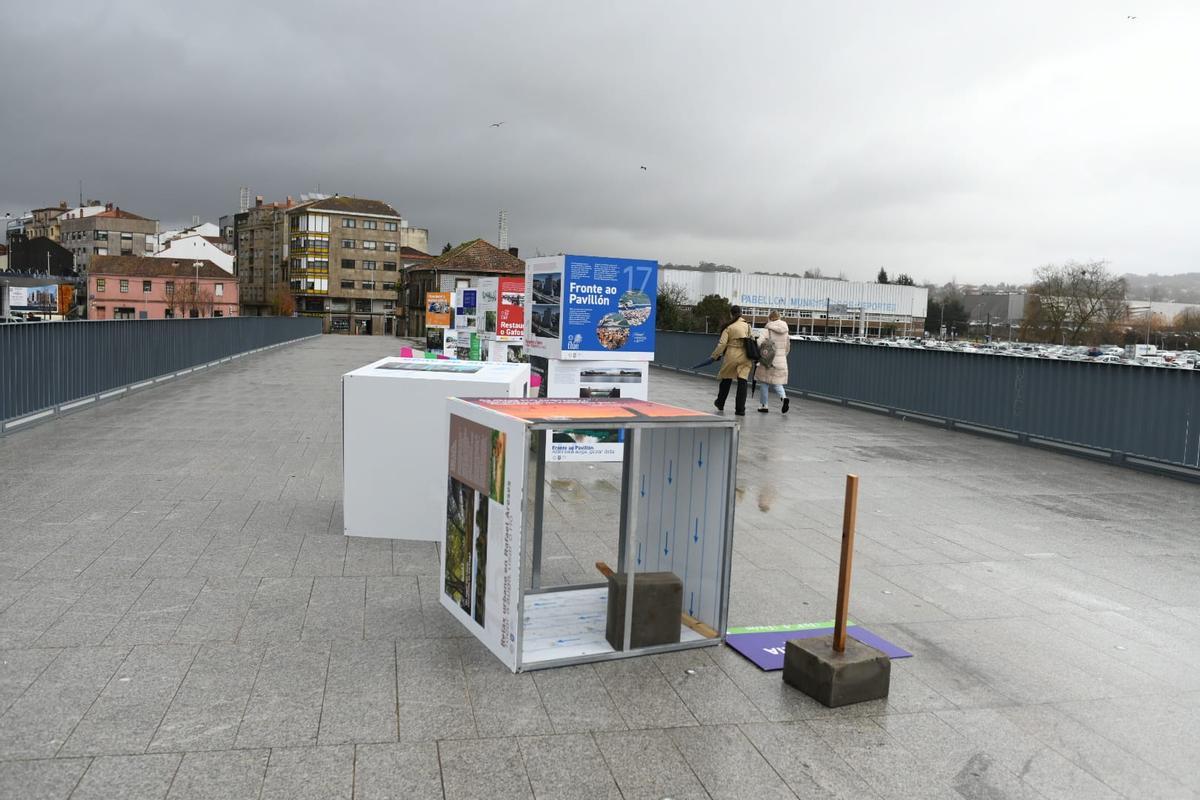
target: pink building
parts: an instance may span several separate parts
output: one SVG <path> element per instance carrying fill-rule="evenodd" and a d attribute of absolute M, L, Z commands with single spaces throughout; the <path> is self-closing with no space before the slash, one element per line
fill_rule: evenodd
<path fill-rule="evenodd" d="M 159 258 L 147 256 L 94 256 L 88 268 L 88 318 L 93 320 L 114 319 L 160 319 L 237 316 L 239 299 L 237 278 L 210 261 Z"/>

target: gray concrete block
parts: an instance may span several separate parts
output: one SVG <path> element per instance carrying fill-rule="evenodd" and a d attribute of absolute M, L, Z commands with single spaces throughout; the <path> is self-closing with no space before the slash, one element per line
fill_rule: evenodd
<path fill-rule="evenodd" d="M 632 633 L 629 645 L 634 648 L 679 642 L 681 633 L 680 616 L 682 609 L 682 583 L 680 577 L 671 572 L 635 572 L 633 595 Z M 624 650 L 625 612 L 628 581 L 628 573 L 615 573 L 608 576 L 608 595 L 606 629 L 606 638 L 615 650 Z"/>
<path fill-rule="evenodd" d="M 786 645 L 783 680 L 787 683 L 829 707 L 836 707 L 887 697 L 890 685 L 890 659 L 880 651 L 855 640 L 848 635 L 844 652 L 838 653 L 832 649 L 832 635 L 813 638 L 789 640 Z"/>

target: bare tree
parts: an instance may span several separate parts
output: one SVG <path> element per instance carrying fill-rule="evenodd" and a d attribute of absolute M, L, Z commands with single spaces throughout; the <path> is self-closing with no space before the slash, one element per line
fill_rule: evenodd
<path fill-rule="evenodd" d="M 195 281 L 177 281 L 173 295 L 174 300 L 178 305 L 180 312 L 185 316 L 191 316 L 204 317 L 211 317 L 215 304 L 211 290 L 201 287 Z"/>
<path fill-rule="evenodd" d="M 1106 261 L 1072 262 L 1061 265 L 1045 265 L 1035 271 L 1036 281 L 1030 289 L 1035 298 L 1030 310 L 1030 323 L 1042 331 L 1043 335 L 1052 341 L 1064 339 L 1075 345 L 1087 340 L 1097 340 L 1105 335 L 1109 328 L 1127 316 L 1125 298 L 1126 284 L 1124 279 L 1110 274 Z"/>

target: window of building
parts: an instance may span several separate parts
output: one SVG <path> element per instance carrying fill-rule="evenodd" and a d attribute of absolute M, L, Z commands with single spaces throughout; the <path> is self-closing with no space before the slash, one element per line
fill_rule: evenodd
<path fill-rule="evenodd" d="M 308 268 L 311 270 L 328 271 L 329 264 L 328 259 L 308 259 Z"/>
<path fill-rule="evenodd" d="M 169 308 L 164 310 L 164 319 L 170 319 L 174 318 L 174 310 Z"/>
<path fill-rule="evenodd" d="M 373 220 L 364 220 L 362 224 L 362 229 L 373 230 L 377 229 L 377 222 Z"/>
<path fill-rule="evenodd" d="M 363 281 L 361 288 L 368 290 L 374 290 L 376 287 L 376 281 Z"/>
<path fill-rule="evenodd" d="M 380 287 L 385 291 L 396 291 L 396 282 L 383 282 Z"/>
<path fill-rule="evenodd" d="M 108 255 L 108 249 L 105 247 L 94 247 L 93 251 L 95 255 Z"/>
<path fill-rule="evenodd" d="M 356 220 L 349 218 L 342 218 L 342 228 L 356 228 Z"/>
<path fill-rule="evenodd" d="M 365 260 L 361 262 L 361 268 L 365 270 L 377 270 L 377 262 L 372 260 Z"/>
<path fill-rule="evenodd" d="M 350 280 L 342 280 L 340 285 L 342 289 L 354 289 L 355 285 L 354 281 Z"/>
<path fill-rule="evenodd" d="M 102 278 L 96 278 L 96 291 L 101 292 L 105 291 L 106 279 Z"/>
<path fill-rule="evenodd" d="M 394 222 L 384 222 L 384 230 L 390 231 L 394 231 L 398 230 L 398 223 Z"/>
<path fill-rule="evenodd" d="M 345 249 L 354 249 L 356 246 L 356 240 L 350 239 L 342 239 L 342 247 Z"/>
<path fill-rule="evenodd" d="M 94 233 L 94 239 L 97 241 L 108 241 L 108 232 L 104 231 L 96 230 Z"/>
<path fill-rule="evenodd" d="M 189 312 L 189 318 L 199 318 L 200 314 L 198 310 L 193 308 Z"/>
<path fill-rule="evenodd" d="M 371 299 L 355 299 L 354 304 L 354 309 L 356 312 L 369 313 L 371 312 Z"/>
<path fill-rule="evenodd" d="M 385 310 L 390 310 L 394 309 L 394 301 L 384 301 L 383 306 Z"/>
<path fill-rule="evenodd" d="M 126 279 L 121 279 L 119 282 L 119 291 L 122 293 L 128 293 L 129 289 L 129 281 Z"/>
<path fill-rule="evenodd" d="M 391 252 L 396 252 L 398 248 L 396 243 L 392 242 L 384 242 L 383 247 L 384 251 Z"/>
<path fill-rule="evenodd" d="M 377 242 L 370 240 L 364 240 L 362 243 L 362 249 L 367 250 L 377 250 Z"/>
<path fill-rule="evenodd" d="M 122 241 L 132 241 L 132 233 L 123 232 L 119 235 Z"/>
<path fill-rule="evenodd" d="M 383 264 L 383 269 L 386 271 L 397 271 L 397 262 L 392 262 L 385 261 Z"/>
<path fill-rule="evenodd" d="M 175 291 L 175 285 L 174 281 L 166 281 L 164 285 L 164 292 L 166 296 L 173 296 Z"/>
<path fill-rule="evenodd" d="M 341 269 L 354 269 L 356 264 L 355 259 L 341 259 Z"/>
<path fill-rule="evenodd" d="M 124 256 L 132 255 L 132 245 L 122 244 L 120 250 L 120 254 Z"/>
<path fill-rule="evenodd" d="M 143 280 L 142 287 L 143 293 L 150 293 L 152 290 L 152 280 Z"/>
<path fill-rule="evenodd" d="M 113 318 L 120 320 L 131 320 L 135 318 L 135 309 L 130 307 L 116 307 L 114 309 Z"/>
<path fill-rule="evenodd" d="M 223 297 L 224 293 L 223 289 L 224 289 L 223 283 L 217 282 L 214 286 L 214 297 Z"/>
<path fill-rule="evenodd" d="M 219 310 L 214 310 L 212 316 L 215 318 L 219 317 L 223 317 L 224 315 L 223 311 Z"/>

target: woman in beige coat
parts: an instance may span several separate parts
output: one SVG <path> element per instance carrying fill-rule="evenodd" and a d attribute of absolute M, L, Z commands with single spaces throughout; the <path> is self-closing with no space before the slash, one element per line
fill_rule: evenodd
<path fill-rule="evenodd" d="M 760 334 L 760 341 L 769 340 L 774 347 L 774 357 L 769 367 L 758 366 L 755 375 L 758 382 L 760 402 L 759 413 L 768 413 L 768 389 L 773 388 L 782 401 L 781 413 L 789 412 L 790 402 L 786 395 L 784 387 L 788 380 L 788 367 L 787 356 L 790 349 L 789 329 L 777 311 L 771 311 L 767 324 Z"/>
<path fill-rule="evenodd" d="M 741 317 L 741 307 L 731 306 L 731 319 L 722 330 L 718 344 L 710 358 L 722 358 L 722 366 L 717 376 L 720 382 L 717 397 L 714 404 L 717 409 L 723 411 L 733 379 L 737 379 L 737 389 L 735 397 L 735 415 L 744 416 L 748 386 L 747 382 L 753 365 L 745 350 L 744 340 L 752 335 L 750 326 Z"/>

